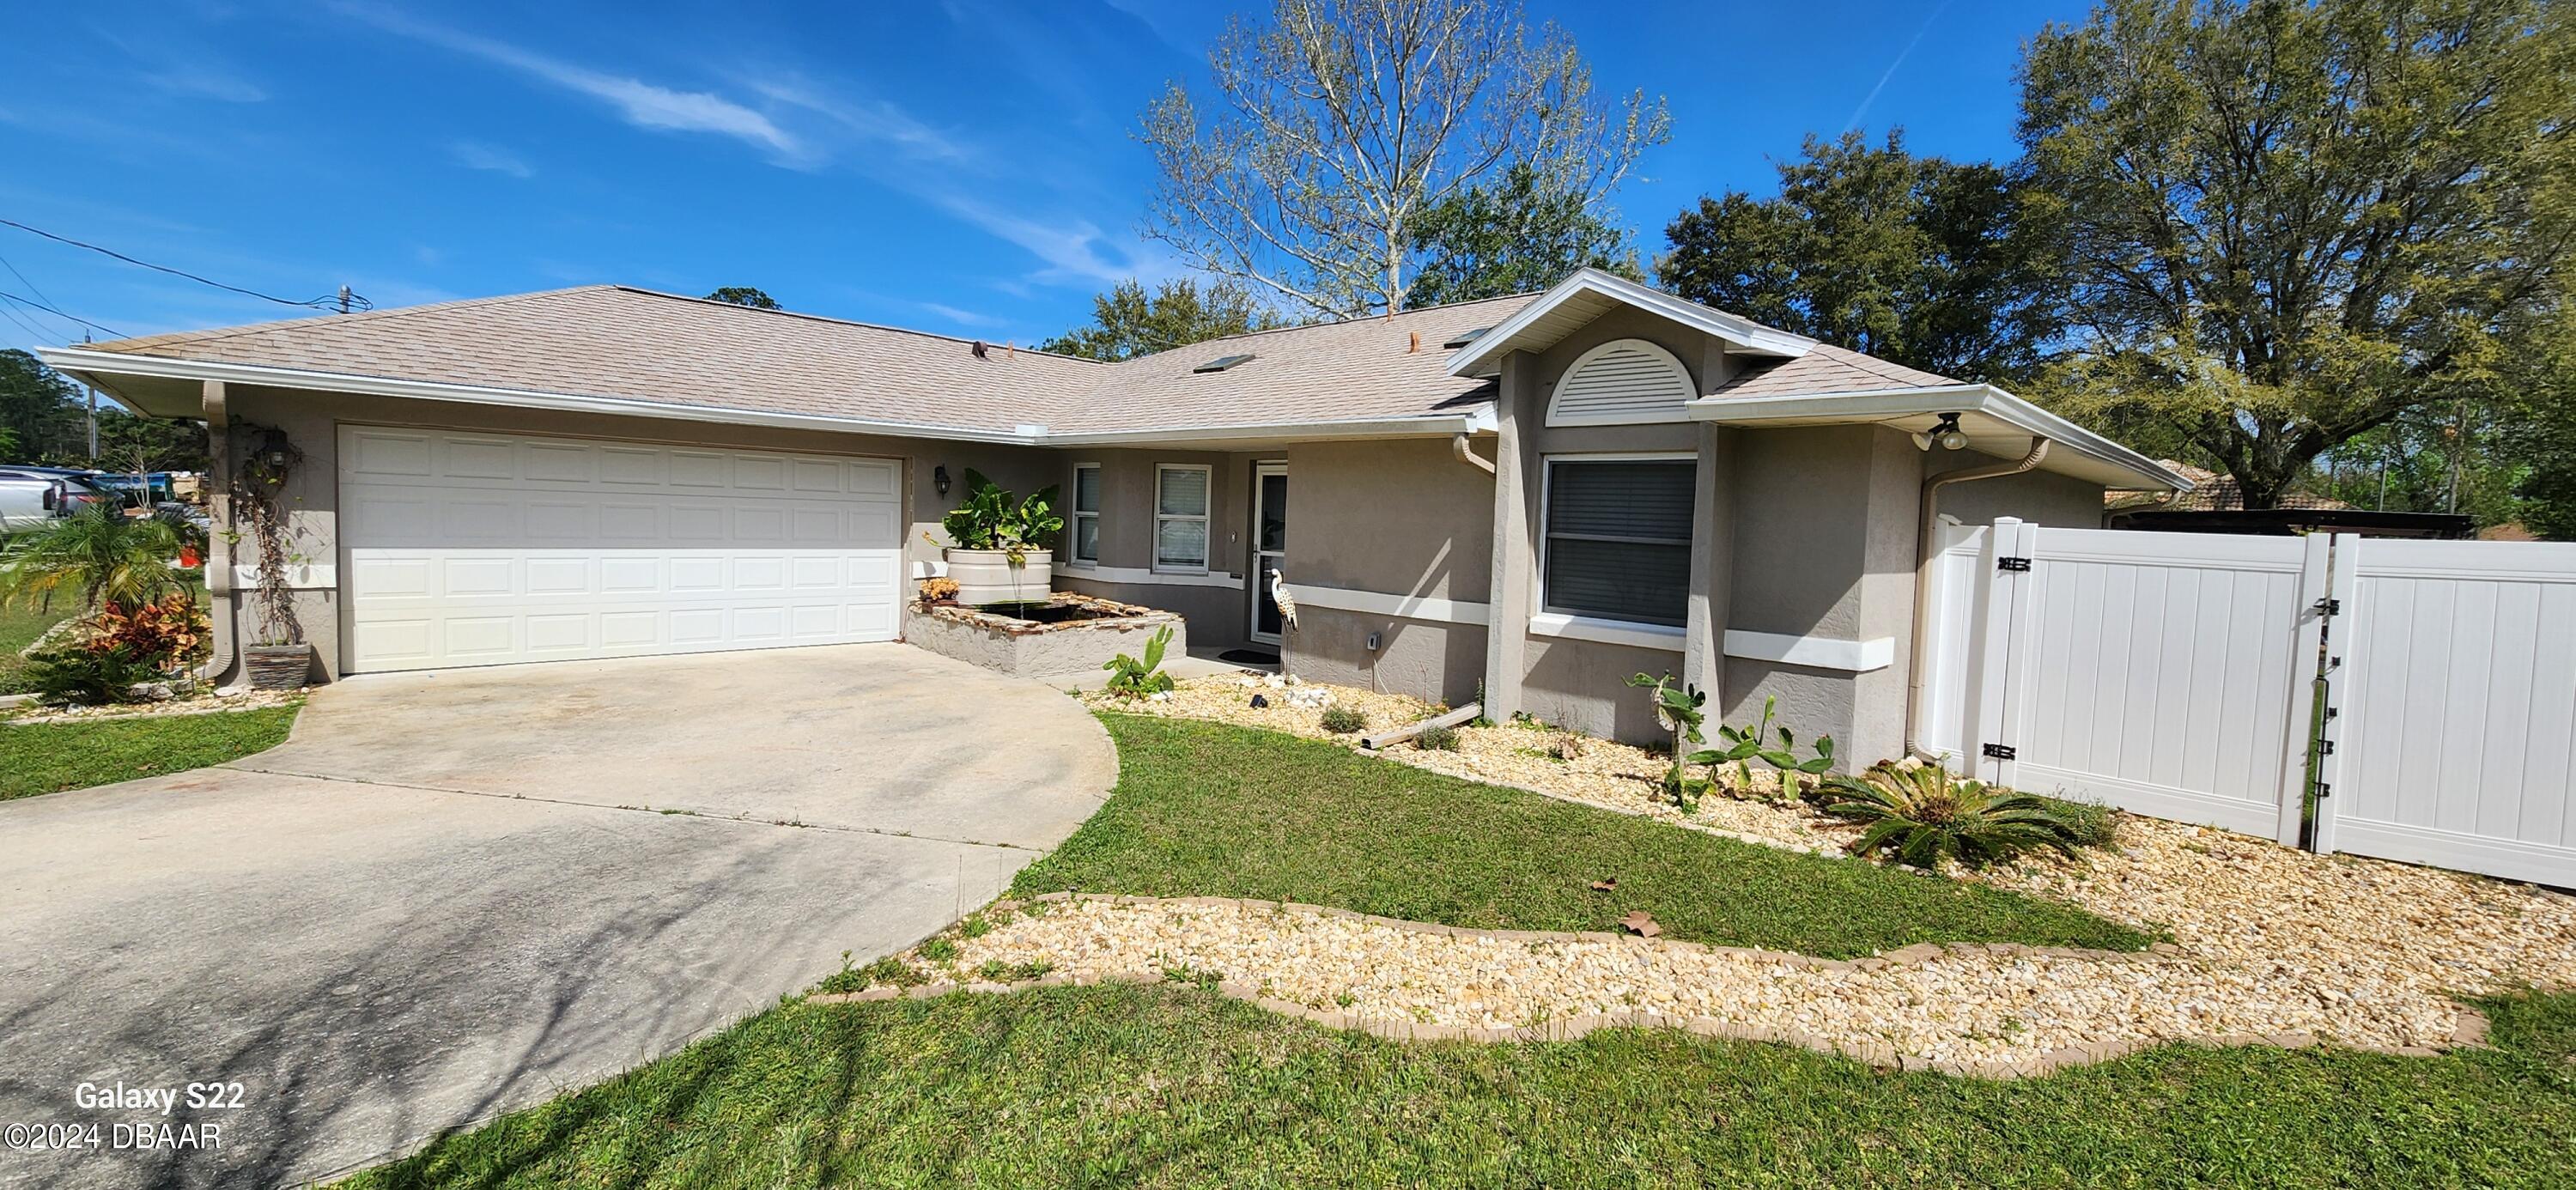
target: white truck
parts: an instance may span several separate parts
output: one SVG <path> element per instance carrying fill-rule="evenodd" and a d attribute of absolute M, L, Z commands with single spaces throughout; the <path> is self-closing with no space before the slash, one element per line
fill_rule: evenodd
<path fill-rule="evenodd" d="M 119 497 L 93 483 L 84 472 L 28 465 L 0 464 L 0 536 L 41 527 L 55 518 L 68 516 L 93 502 L 122 503 Z"/>

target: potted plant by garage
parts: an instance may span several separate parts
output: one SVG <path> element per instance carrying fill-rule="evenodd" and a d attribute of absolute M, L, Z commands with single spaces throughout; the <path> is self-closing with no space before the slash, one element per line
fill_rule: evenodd
<path fill-rule="evenodd" d="M 1050 539 L 1063 528 L 1063 519 L 1051 509 L 1058 490 L 1052 486 L 1021 500 L 969 467 L 963 473 L 967 494 L 959 507 L 946 515 L 941 524 L 952 542 L 943 551 L 948 577 L 957 583 L 956 601 L 967 606 L 1037 603 L 1049 598 L 1052 578 L 1052 552 L 1036 544 Z"/>
<path fill-rule="evenodd" d="M 241 652 L 251 686 L 260 690 L 292 690 L 309 684 L 313 652 L 304 637 L 294 604 L 291 572 L 306 560 L 289 552 L 290 526 L 283 496 L 287 478 L 304 457 L 281 430 L 263 429 L 234 476 L 231 506 L 238 525 L 226 535 L 235 545 L 247 538 L 254 550 L 257 580 L 252 596 L 260 632 Z"/>

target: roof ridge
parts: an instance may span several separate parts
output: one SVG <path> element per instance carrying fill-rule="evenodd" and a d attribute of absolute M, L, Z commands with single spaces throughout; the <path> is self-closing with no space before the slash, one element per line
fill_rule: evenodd
<path fill-rule="evenodd" d="M 1227 341 L 1295 331 L 1390 321 L 1397 318 L 1474 305 L 1517 299 L 1530 299 L 1545 291 L 1533 290 L 1509 294 L 1445 303 L 1387 314 L 1373 314 L 1355 318 L 1321 319 L 1292 325 L 1252 330 L 1196 341 L 1117 362 L 1128 363 L 1170 353 Z"/>
<path fill-rule="evenodd" d="M 82 345 L 88 349 L 132 352 L 126 345 L 148 344 L 155 347 L 211 342 L 284 328 L 329 323 L 342 324 L 472 306 L 488 306 L 618 287 L 604 283 L 527 292 L 452 299 L 447 301 L 343 313 L 323 312 L 250 324 L 139 336 Z"/>
<path fill-rule="evenodd" d="M 786 316 L 831 324 L 926 337 L 963 344 L 995 345 L 988 339 L 956 335 L 788 309 L 747 306 L 710 298 L 696 297 L 621 283 L 600 286 L 640 295 L 761 314 Z M 1108 362 L 1085 356 L 1005 343 L 1009 350 L 1098 365 Z"/>

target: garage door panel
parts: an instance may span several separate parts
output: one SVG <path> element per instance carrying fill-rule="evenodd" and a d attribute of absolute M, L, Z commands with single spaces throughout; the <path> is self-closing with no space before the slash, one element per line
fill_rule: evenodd
<path fill-rule="evenodd" d="M 899 462 L 364 427 L 342 428 L 341 481 L 350 586 L 351 671 L 889 639 L 896 635 L 901 566 Z"/>

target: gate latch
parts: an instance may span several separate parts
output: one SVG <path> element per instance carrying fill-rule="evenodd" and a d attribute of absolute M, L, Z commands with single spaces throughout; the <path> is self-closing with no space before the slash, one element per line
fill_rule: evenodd
<path fill-rule="evenodd" d="M 2000 556 L 1998 560 L 1998 570 L 2005 572 L 2029 572 L 2032 567 L 2032 559 L 2024 556 Z"/>
<path fill-rule="evenodd" d="M 2326 617 L 2332 617 L 2340 614 L 2340 600 L 2333 598 L 2320 598 L 2313 606 L 2313 610 L 2320 615 Z"/>
<path fill-rule="evenodd" d="M 2012 760 L 2017 759 L 2017 748 L 2013 746 L 1999 743 L 1987 743 L 1982 745 L 1981 752 L 1984 757 L 2001 760 Z"/>

